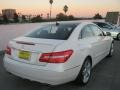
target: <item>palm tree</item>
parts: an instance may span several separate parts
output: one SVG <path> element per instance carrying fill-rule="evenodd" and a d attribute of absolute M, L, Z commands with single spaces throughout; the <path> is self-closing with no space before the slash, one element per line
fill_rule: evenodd
<path fill-rule="evenodd" d="M 63 9 L 63 10 L 65 13 L 66 14 L 68 10 L 68 6 L 66 4 Z"/>
<path fill-rule="evenodd" d="M 50 20 L 51 18 L 52 12 L 52 8 L 53 0 L 49 0 L 50 6 Z"/>

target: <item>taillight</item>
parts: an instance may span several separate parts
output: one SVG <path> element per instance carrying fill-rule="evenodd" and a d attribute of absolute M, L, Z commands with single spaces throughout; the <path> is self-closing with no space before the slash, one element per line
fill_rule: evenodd
<path fill-rule="evenodd" d="M 11 49 L 8 45 L 5 50 L 5 53 L 9 55 L 11 55 Z"/>
<path fill-rule="evenodd" d="M 41 62 L 54 63 L 63 63 L 67 61 L 69 59 L 73 52 L 73 50 L 68 50 L 66 51 L 57 52 L 47 53 L 43 53 L 40 58 L 39 61 Z"/>

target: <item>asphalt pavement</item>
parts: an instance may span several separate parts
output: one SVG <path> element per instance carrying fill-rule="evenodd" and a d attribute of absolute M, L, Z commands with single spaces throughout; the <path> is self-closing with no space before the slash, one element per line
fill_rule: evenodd
<path fill-rule="evenodd" d="M 92 77 L 90 81 L 86 86 L 82 87 L 79 86 L 74 84 L 74 82 L 71 82 L 66 84 L 55 86 L 50 86 L 43 84 L 37 82 L 31 81 L 24 79 L 18 77 L 10 74 L 6 72 L 6 71 L 3 66 L 3 60 L 4 54 L 0 54 L 0 90 L 120 90 L 120 41 L 115 41 L 114 47 L 115 51 L 113 57 L 108 58 L 108 57 L 104 59 L 98 64 L 93 68 L 92 73 Z"/>

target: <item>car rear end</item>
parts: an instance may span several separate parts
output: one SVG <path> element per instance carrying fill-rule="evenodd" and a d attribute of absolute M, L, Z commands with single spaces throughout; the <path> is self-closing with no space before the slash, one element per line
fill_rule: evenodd
<path fill-rule="evenodd" d="M 9 43 L 5 50 L 6 52 L 4 59 L 4 65 L 7 71 L 17 76 L 31 80 L 49 84 L 54 85 L 61 84 L 69 81 L 74 80 L 77 75 L 75 70 L 79 71 L 79 67 L 78 67 L 74 69 L 69 69 L 67 70 L 64 68 L 67 61 L 72 59 L 74 58 L 73 51 L 72 49 L 67 50 L 55 51 L 56 48 L 62 44 L 63 44 L 67 41 L 62 38 L 52 39 L 45 39 L 50 37 L 48 37 L 42 36 L 45 38 L 39 38 L 34 35 L 29 34 L 28 36 L 18 38 L 11 41 Z M 34 36 L 35 36 L 35 37 L 31 37 Z M 43 36 L 43 33 L 42 34 Z"/>

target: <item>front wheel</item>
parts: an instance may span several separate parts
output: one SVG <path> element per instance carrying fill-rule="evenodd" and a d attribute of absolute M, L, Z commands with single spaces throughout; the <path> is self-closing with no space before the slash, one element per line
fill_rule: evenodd
<path fill-rule="evenodd" d="M 117 36 L 117 39 L 120 40 L 120 32 Z"/>
<path fill-rule="evenodd" d="M 86 60 L 84 62 L 79 74 L 76 80 L 77 84 L 78 84 L 82 86 L 86 85 L 89 81 L 91 76 L 91 72 L 92 64 L 90 58 L 86 58 Z"/>

